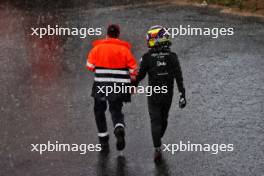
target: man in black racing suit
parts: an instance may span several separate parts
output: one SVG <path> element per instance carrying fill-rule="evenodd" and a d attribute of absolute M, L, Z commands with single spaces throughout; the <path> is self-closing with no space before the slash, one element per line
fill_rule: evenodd
<path fill-rule="evenodd" d="M 152 26 L 148 32 L 147 36 L 147 40 L 150 50 L 142 56 L 141 61 L 140 68 L 137 76 L 136 83 L 137 86 L 141 80 L 145 78 L 146 74 L 148 74 L 148 78 L 149 86 L 156 87 L 166 87 L 168 91 L 161 93 L 162 92 L 157 93 L 154 91 L 151 96 L 148 96 L 148 108 L 151 121 L 151 128 L 153 143 L 155 148 L 154 157 L 154 161 L 157 162 L 162 159 L 161 150 L 161 138 L 163 137 L 167 127 L 168 121 L 168 116 L 172 101 L 173 95 L 174 83 L 174 79 L 176 79 L 177 86 L 180 93 L 180 99 L 179 104 L 180 108 L 184 108 L 186 106 L 185 91 L 180 63 L 176 54 L 170 51 L 170 47 L 171 43 L 169 39 L 165 34 L 163 26 Z"/>

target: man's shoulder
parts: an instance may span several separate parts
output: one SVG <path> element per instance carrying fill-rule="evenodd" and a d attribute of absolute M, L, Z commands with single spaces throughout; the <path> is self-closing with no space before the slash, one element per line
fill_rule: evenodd
<path fill-rule="evenodd" d="M 169 52 L 170 56 L 175 57 L 173 58 L 178 58 L 178 56 L 176 52 L 170 51 Z"/>
<path fill-rule="evenodd" d="M 151 53 L 149 49 L 148 51 L 143 54 L 141 59 L 144 60 L 146 60 L 150 58 L 151 57 Z"/>
<path fill-rule="evenodd" d="M 104 39 L 99 39 L 92 42 L 93 47 L 100 46 L 104 46 L 108 47 L 110 46 L 111 48 L 111 45 L 115 45 L 120 47 L 121 48 L 125 48 L 129 50 L 132 47 L 130 43 L 124 40 L 119 39 L 115 38 L 108 38 Z"/>

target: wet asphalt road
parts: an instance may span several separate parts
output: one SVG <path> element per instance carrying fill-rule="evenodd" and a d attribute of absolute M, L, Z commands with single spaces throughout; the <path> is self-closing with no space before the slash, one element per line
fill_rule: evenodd
<path fill-rule="evenodd" d="M 60 175 L 71 176 L 112 176 L 116 175 L 129 176 L 206 176 L 264 176 L 264 124 L 263 120 L 264 80 L 264 24 L 260 19 L 246 18 L 220 14 L 217 10 L 212 10 L 190 7 L 180 7 L 172 4 L 137 6 L 107 7 L 100 6 L 96 9 L 92 9 L 88 6 L 52 9 L 30 9 L 15 7 L 6 3 L 0 5 L 0 96 L 1 114 L 0 123 L 0 176 L 56 176 Z M 185 36 L 174 38 L 172 48 L 180 57 L 187 94 L 188 106 L 183 111 L 178 108 L 178 95 L 175 95 L 171 110 L 168 129 L 163 141 L 165 143 L 177 143 L 181 140 L 184 142 L 218 144 L 234 144 L 234 152 L 220 152 L 216 155 L 206 152 L 177 152 L 174 156 L 169 153 L 164 154 L 165 160 L 163 164 L 156 167 L 152 160 L 153 152 L 147 108 L 145 95 L 134 95 L 132 104 L 127 104 L 124 109 L 127 127 L 127 146 L 122 157 L 118 157 L 119 153 L 115 149 L 115 141 L 112 133 L 111 138 L 111 154 L 106 158 L 101 158 L 96 151 L 81 155 L 77 152 L 53 152 L 40 155 L 35 152 L 30 152 L 31 148 L 30 144 L 53 142 L 82 144 L 97 143 L 97 133 L 93 113 L 93 101 L 90 95 L 92 83 L 92 74 L 85 70 L 85 59 L 87 51 L 91 48 L 90 42 L 94 39 L 99 38 L 94 36 L 84 39 L 74 36 L 66 37 L 58 36 L 39 38 L 30 36 L 30 28 L 57 24 L 70 27 L 102 27 L 105 34 L 105 27 L 112 22 L 120 24 L 123 38 L 133 43 L 133 53 L 138 59 L 146 50 L 144 38 L 146 29 L 151 25 L 160 24 L 173 27 L 181 24 L 205 27 L 235 27 L 235 36 L 221 37 L 214 39 L 204 36 Z M 108 119 L 109 131 L 112 131 L 111 120 Z M 145 80 L 142 85 L 147 85 Z"/>

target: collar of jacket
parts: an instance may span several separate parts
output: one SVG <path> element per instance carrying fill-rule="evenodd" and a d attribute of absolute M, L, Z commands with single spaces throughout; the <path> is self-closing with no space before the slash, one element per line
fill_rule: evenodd
<path fill-rule="evenodd" d="M 158 46 L 160 47 L 155 47 L 150 49 L 149 51 L 152 52 L 170 52 L 170 47 L 168 46 Z"/>
<path fill-rule="evenodd" d="M 125 41 L 115 38 L 109 38 L 109 37 L 105 39 L 101 39 L 93 41 L 92 45 L 95 46 L 102 44 L 107 44 L 107 43 L 111 44 L 115 44 L 124 46 L 128 48 L 129 49 L 131 49 L 131 44 Z"/>

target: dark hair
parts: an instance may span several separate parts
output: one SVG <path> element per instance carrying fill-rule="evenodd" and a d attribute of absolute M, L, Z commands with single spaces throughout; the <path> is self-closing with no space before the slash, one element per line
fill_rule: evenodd
<path fill-rule="evenodd" d="M 108 26 L 107 33 L 108 36 L 114 38 L 118 38 L 120 33 L 120 29 L 118 25 L 114 24 L 112 24 Z"/>

